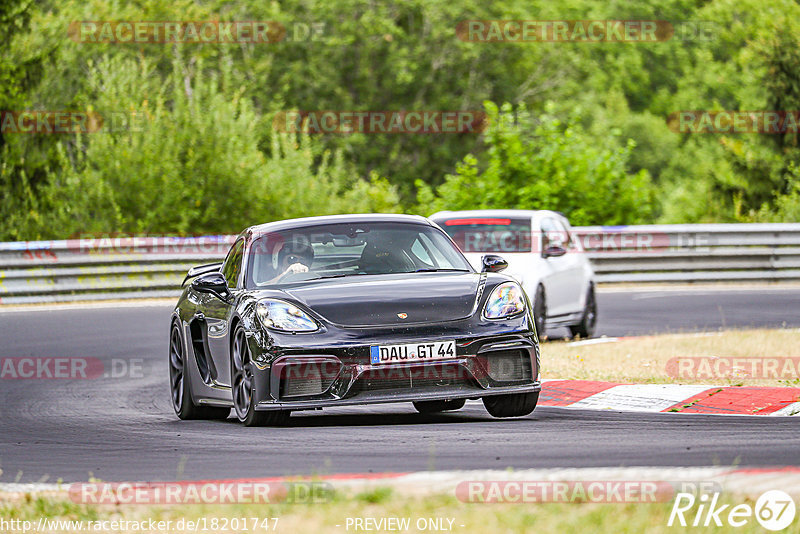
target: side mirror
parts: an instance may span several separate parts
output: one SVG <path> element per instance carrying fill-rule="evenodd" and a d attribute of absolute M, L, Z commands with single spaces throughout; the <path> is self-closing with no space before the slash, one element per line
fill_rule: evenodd
<path fill-rule="evenodd" d="M 482 257 L 482 272 L 499 272 L 507 268 L 508 264 L 506 260 L 499 256 L 495 255 L 486 255 Z"/>
<path fill-rule="evenodd" d="M 211 294 L 222 300 L 227 302 L 230 296 L 230 291 L 228 288 L 226 278 L 219 272 L 211 272 L 199 276 L 191 282 L 191 287 L 198 292 Z"/>
<path fill-rule="evenodd" d="M 563 246 L 555 245 L 550 245 L 543 251 L 542 255 L 544 258 L 555 257 L 559 257 L 565 255 L 567 251 Z"/>

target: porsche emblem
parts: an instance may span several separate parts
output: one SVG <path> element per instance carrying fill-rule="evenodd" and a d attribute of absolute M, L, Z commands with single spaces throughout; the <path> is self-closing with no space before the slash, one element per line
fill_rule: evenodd
<path fill-rule="evenodd" d="M 399 313 L 398 312 L 397 317 L 401 319 L 405 319 L 409 316 L 408 315 L 407 313 Z"/>

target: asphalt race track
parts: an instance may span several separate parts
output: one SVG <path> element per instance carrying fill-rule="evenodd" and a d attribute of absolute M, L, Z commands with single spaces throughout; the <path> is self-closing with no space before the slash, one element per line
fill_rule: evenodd
<path fill-rule="evenodd" d="M 126 376 L 79 380 L 0 380 L 0 482 L 81 481 L 93 476 L 105 480 L 161 480 L 452 469 L 629 466 L 800 465 L 800 418 L 787 418 L 615 413 L 540 407 L 527 418 L 501 421 L 490 418 L 481 405 L 473 402 L 457 413 L 431 416 L 418 415 L 410 404 L 330 409 L 294 414 L 288 428 L 244 428 L 232 419 L 225 422 L 181 422 L 174 416 L 169 400 L 166 355 L 170 307 L 163 306 L 0 312 L 0 358 L 58 356 L 99 358 L 113 371 Z M 613 336 L 675 331 L 715 330 L 721 327 L 800 327 L 800 289 L 664 291 L 600 293 L 600 334 Z"/>

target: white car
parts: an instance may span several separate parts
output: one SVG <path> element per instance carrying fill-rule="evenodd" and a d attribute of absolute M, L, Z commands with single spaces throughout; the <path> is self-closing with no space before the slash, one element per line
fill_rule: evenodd
<path fill-rule="evenodd" d="M 508 264 L 506 272 L 517 279 L 532 300 L 537 332 L 541 339 L 548 328 L 565 326 L 569 328 L 573 336 L 588 338 L 594 334 L 597 318 L 597 305 L 595 295 L 594 272 L 580 242 L 572 234 L 569 222 L 561 213 L 547 210 L 475 210 L 471 211 L 443 211 L 429 217 L 455 241 L 475 269 L 482 270 L 482 259 L 485 254 L 499 254 Z"/>

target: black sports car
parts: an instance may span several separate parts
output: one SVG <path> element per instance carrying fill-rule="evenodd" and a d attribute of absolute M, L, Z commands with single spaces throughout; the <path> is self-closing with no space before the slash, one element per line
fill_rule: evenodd
<path fill-rule="evenodd" d="M 534 411 L 539 395 L 539 347 L 530 305 L 524 292 L 512 278 L 496 273 L 507 266 L 500 256 L 484 256 L 482 272 L 476 273 L 449 237 L 439 227 L 422 217 L 399 215 L 344 215 L 281 221 L 248 228 L 238 236 L 223 262 L 192 268 L 183 283 L 188 282 L 171 317 L 169 354 L 172 402 L 180 419 L 224 419 L 233 408 L 238 419 L 247 426 L 284 423 L 291 411 L 317 409 L 328 406 L 409 401 L 422 413 L 460 409 L 467 399 L 481 399 L 489 413 L 497 417 L 524 416 Z"/>

